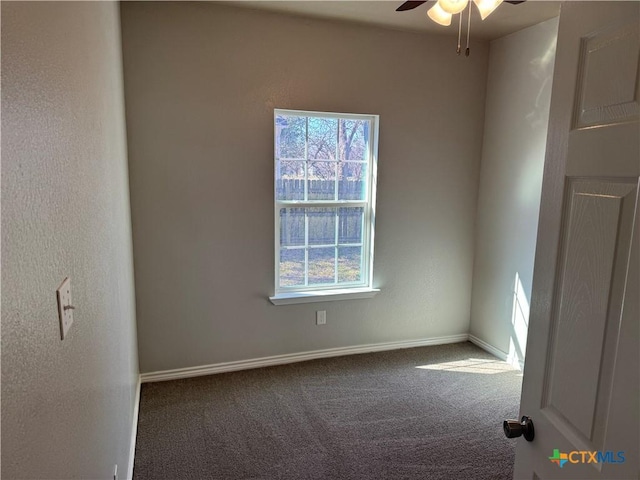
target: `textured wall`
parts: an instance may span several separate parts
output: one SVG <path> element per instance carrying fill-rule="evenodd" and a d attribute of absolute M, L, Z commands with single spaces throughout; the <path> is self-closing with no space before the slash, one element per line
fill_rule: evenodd
<path fill-rule="evenodd" d="M 469 324 L 475 208 L 481 147 L 488 45 L 477 42 L 469 59 L 455 55 L 455 39 L 260 12 L 209 3 L 125 2 L 121 7 L 134 240 L 138 328 L 141 371 L 146 372 L 335 347 L 467 333 Z M 273 307 L 266 298 L 273 293 L 274 258 L 273 181 L 273 108 L 283 108 L 380 114 L 380 134 L 374 284 L 383 291 L 373 299 Z M 327 309 L 327 326 L 314 326 L 316 309 Z"/>
<path fill-rule="evenodd" d="M 58 3 L 2 2 L 2 473 L 2 478 L 112 478 L 114 465 L 118 463 L 120 479 L 126 475 L 137 372 L 134 294 L 118 4 L 103 2 Z M 65 276 L 71 276 L 76 319 L 66 340 L 60 341 L 55 291 Z"/>
<path fill-rule="evenodd" d="M 532 280 L 550 100 L 558 22 L 556 18 L 494 41 L 490 45 L 487 99 L 477 218 L 476 243 L 470 333 L 521 361 L 526 342 L 526 327 Z"/>

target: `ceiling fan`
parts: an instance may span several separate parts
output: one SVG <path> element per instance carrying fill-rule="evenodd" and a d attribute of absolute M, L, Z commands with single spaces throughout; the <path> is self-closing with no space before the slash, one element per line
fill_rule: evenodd
<path fill-rule="evenodd" d="M 467 43 L 465 52 L 465 56 L 469 56 L 470 51 L 469 46 L 469 38 L 471 19 L 471 4 L 475 3 L 479 11 L 482 20 L 489 16 L 504 0 L 438 0 L 426 13 L 432 20 L 440 25 L 447 26 L 451 25 L 452 16 L 460 13 L 457 52 L 459 56 L 461 52 L 461 39 L 463 15 L 468 5 L 467 32 Z M 421 1 L 406 1 L 395 10 L 397 11 L 406 11 L 414 9 L 429 1 L 429 0 Z M 525 0 L 505 0 L 504 3 L 515 4 L 524 3 Z"/>

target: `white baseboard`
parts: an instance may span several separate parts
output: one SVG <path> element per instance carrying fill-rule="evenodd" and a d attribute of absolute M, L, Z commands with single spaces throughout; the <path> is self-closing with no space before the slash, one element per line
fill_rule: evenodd
<path fill-rule="evenodd" d="M 299 362 L 316 359 L 399 349 L 464 342 L 469 339 L 469 334 L 461 334 L 425 339 L 383 343 L 336 348 L 258 358 L 254 359 L 220 363 L 216 364 L 161 371 L 140 374 L 140 379 L 142 383 L 180 379 L 262 367 Z"/>
<path fill-rule="evenodd" d="M 140 402 L 141 380 L 139 375 L 136 387 L 135 399 L 132 423 L 130 443 L 129 461 L 126 479 L 128 480 L 132 480 L 133 476 L 134 463 L 138 421 L 139 409 Z"/>
<path fill-rule="evenodd" d="M 473 335 L 469 334 L 468 336 L 468 340 L 484 350 L 490 353 L 503 361 L 507 361 L 508 357 L 508 354 Z"/>

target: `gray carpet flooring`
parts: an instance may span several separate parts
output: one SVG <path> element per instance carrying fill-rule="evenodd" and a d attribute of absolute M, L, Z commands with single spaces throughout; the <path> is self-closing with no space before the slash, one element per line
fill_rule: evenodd
<path fill-rule="evenodd" d="M 470 343 L 460 343 L 333 358 L 181 380 L 142 385 L 134 474 L 135 480 L 162 479 L 346 479 L 476 479 L 499 480 L 512 478 L 515 441 L 503 438 L 502 419 L 517 417 L 522 377 L 520 373 Z"/>

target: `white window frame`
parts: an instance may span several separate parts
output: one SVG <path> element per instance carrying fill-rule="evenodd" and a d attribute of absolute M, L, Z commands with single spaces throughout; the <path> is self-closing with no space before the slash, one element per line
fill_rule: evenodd
<path fill-rule="evenodd" d="M 323 112 L 280 109 L 274 109 L 274 216 L 275 236 L 274 240 L 275 264 L 275 294 L 269 298 L 275 305 L 360 298 L 370 298 L 380 290 L 373 288 L 373 260 L 374 248 L 376 193 L 379 115 Z M 278 132 L 276 121 L 277 115 L 338 119 L 365 120 L 370 122 L 368 145 L 367 183 L 366 198 L 362 200 L 277 200 L 277 180 L 276 176 L 278 159 L 276 145 Z M 313 285 L 299 286 L 283 286 L 279 285 L 280 275 L 280 209 L 294 207 L 306 208 L 311 207 L 339 208 L 344 207 L 363 207 L 363 217 L 361 275 L 361 281 L 328 285 Z M 305 278 L 307 278 L 308 260 L 308 235 L 305 233 Z M 307 169 L 305 163 L 305 193 L 307 188 Z M 305 216 L 305 230 L 309 227 Z"/>

